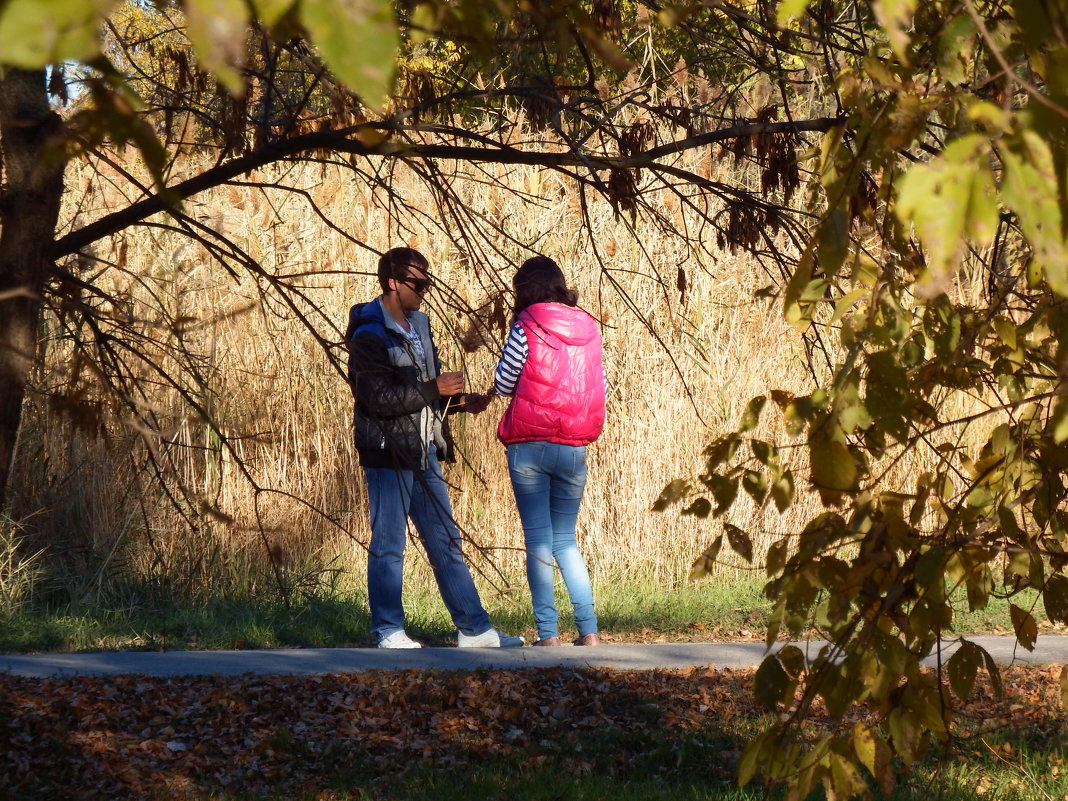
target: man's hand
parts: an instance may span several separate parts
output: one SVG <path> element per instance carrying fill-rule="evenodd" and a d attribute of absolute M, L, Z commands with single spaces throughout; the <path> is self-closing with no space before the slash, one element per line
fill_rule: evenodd
<path fill-rule="evenodd" d="M 473 414 L 478 414 L 484 411 L 489 405 L 493 398 L 493 394 L 487 394 L 469 393 L 464 395 L 461 401 L 461 407 L 463 410 Z"/>
<path fill-rule="evenodd" d="M 435 379 L 440 396 L 447 396 L 456 395 L 462 392 L 464 387 L 464 376 L 462 372 L 447 372 L 440 375 Z"/>

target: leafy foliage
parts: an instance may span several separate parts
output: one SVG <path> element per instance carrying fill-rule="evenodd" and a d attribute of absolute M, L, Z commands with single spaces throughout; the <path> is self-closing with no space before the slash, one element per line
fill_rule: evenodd
<path fill-rule="evenodd" d="M 937 674 L 918 669 L 954 626 L 949 594 L 962 589 L 975 610 L 993 595 L 1038 589 L 1050 620 L 1068 621 L 1068 516 L 1066 512 L 1068 220 L 1068 21 L 1064 4 L 1023 0 L 920 3 L 911 1 L 670 4 L 437 1 L 402 3 L 397 16 L 385 0 L 276 0 L 162 3 L 137 24 L 99 39 L 96 28 L 112 2 L 62 0 L 46 14 L 26 0 L 0 6 L 0 45 L 15 88 L 36 80 L 19 72 L 66 60 L 81 61 L 86 90 L 63 132 L 61 158 L 133 142 L 145 157 L 159 190 L 60 239 L 36 262 L 31 297 L 40 289 L 60 320 L 79 314 L 93 353 L 77 359 L 146 432 L 162 428 L 142 403 L 127 357 L 147 363 L 152 380 L 172 384 L 240 467 L 240 455 L 196 391 L 196 360 L 175 344 L 166 357 L 187 370 L 178 379 L 152 355 L 156 344 L 74 268 L 50 265 L 164 210 L 227 271 L 255 274 L 298 315 L 300 287 L 268 275 L 247 250 L 182 213 L 178 202 L 266 164 L 312 157 L 350 170 L 374 191 L 389 184 L 354 158 L 406 159 L 434 189 L 460 253 L 476 265 L 481 252 L 501 255 L 502 230 L 467 213 L 440 160 L 541 165 L 580 188 L 580 211 L 592 193 L 608 198 L 621 221 L 655 213 L 642 199 L 646 192 L 669 191 L 701 217 L 700 231 L 680 231 L 667 215 L 657 221 L 687 253 L 704 259 L 714 246 L 753 253 L 812 354 L 813 391 L 801 396 L 773 389 L 751 402 L 735 430 L 709 443 L 701 476 L 668 485 L 656 508 L 684 500 L 688 515 L 722 521 L 723 531 L 694 567 L 695 576 L 712 569 L 725 544 L 746 561 L 757 559 L 751 534 L 726 518 L 740 497 L 788 512 L 810 488 L 827 507 L 763 555 L 774 607 L 768 640 L 815 631 L 830 643 L 810 665 L 790 650 L 769 657 L 756 682 L 759 701 L 780 714 L 740 760 L 741 778 L 785 781 L 792 799 L 821 784 L 834 799 L 865 794 L 867 772 L 886 790 L 894 759 L 910 765 L 953 732 L 953 713 L 985 673 L 997 687 L 999 670 L 977 646 L 965 643 Z M 673 154 L 703 148 L 734 161 L 736 178 L 728 183 L 672 164 Z M 187 141 L 216 151 L 218 166 L 168 186 L 167 179 Z M 511 103 L 546 137 L 529 148 L 510 139 Z M 801 725 L 820 704 L 841 724 L 808 741 Z M 1024 647 L 1036 637 L 1035 610 L 1017 606 L 1012 620 Z M 769 414 L 781 419 L 783 441 L 755 437 L 756 422 Z M 176 492 L 175 504 L 226 519 L 207 499 Z M 175 114 L 195 118 L 193 137 L 170 137 Z M 394 52 L 412 56 L 390 101 Z M 874 720 L 847 725 L 859 703 L 875 710 Z M 465 123 L 478 116 L 495 121 L 486 134 Z M 336 346 L 308 320 L 325 354 Z M 22 392 L 25 369 L 0 392 Z M 591 235 L 592 257 L 604 265 L 605 255 Z M 685 272 L 670 280 L 685 295 Z M 5 131 L 5 148 L 22 139 Z M 136 30 L 151 34 L 132 47 Z"/>
<path fill-rule="evenodd" d="M 872 4 L 873 18 L 855 20 L 853 40 L 865 42 L 834 79 L 847 121 L 823 137 L 807 201 L 817 221 L 784 292 L 785 316 L 824 344 L 828 363 L 808 397 L 771 392 L 786 431 L 806 447 L 806 479 L 828 509 L 767 551 L 768 594 L 775 604 L 767 641 L 814 632 L 829 642 L 812 663 L 770 655 L 756 677 L 756 696 L 782 717 L 751 744 L 743 760 L 742 783 L 758 775 L 788 783 L 787 798 L 803 798 L 821 783 L 831 799 L 870 794 L 858 764 L 889 793 L 893 757 L 909 765 L 951 734 L 954 709 L 968 697 L 982 671 L 999 687 L 999 669 L 980 647 L 965 640 L 937 676 L 921 673 L 917 665 L 953 633 L 952 591 L 964 590 L 971 609 L 982 609 L 994 593 L 1011 597 L 1027 586 L 1040 589 L 1049 620 L 1063 621 L 1068 605 L 1068 514 L 1065 510 L 1065 383 L 1068 335 L 1065 274 L 1068 106 L 1062 67 L 1068 57 L 1068 21 L 1063 4 L 1009 3 L 919 4 L 886 0 Z M 717 502 L 715 515 L 726 516 L 738 495 L 730 487 L 775 486 L 787 476 L 771 445 L 743 440 L 765 403 L 758 397 L 734 432 L 708 445 L 700 489 Z M 825 6 L 793 1 L 779 7 L 779 21 L 798 34 L 823 17 Z M 844 727 L 813 743 L 800 738 L 800 725 L 818 702 Z M 1021 646 L 1031 648 L 1037 635 L 1035 610 L 1012 606 L 1013 624 Z M 850 711 L 862 703 L 879 711 L 878 725 L 845 726 Z M 791 505 L 792 492 L 773 496 L 780 511 Z M 963 289 L 981 275 L 980 298 Z M 693 573 L 708 573 L 711 561 L 702 556 Z"/>

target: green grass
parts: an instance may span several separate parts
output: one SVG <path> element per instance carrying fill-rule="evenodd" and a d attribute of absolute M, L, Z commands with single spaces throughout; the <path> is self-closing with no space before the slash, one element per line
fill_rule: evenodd
<path fill-rule="evenodd" d="M 369 617 L 363 587 L 336 582 L 325 588 L 293 595 L 288 606 L 277 596 L 263 591 L 256 597 L 219 597 L 197 606 L 174 605 L 150 593 L 126 595 L 121 609 L 81 607 L 75 614 L 59 605 L 49 608 L 24 602 L 15 611 L 0 615 L 0 650 L 12 652 L 129 649 L 164 650 L 299 647 L 370 646 Z M 601 579 L 594 584 L 601 631 L 608 641 L 702 640 L 764 637 L 770 606 L 758 577 L 721 577 L 665 588 L 652 578 L 633 575 Z M 455 631 L 434 586 L 412 582 L 404 589 L 409 632 L 429 646 L 441 646 L 455 643 Z M 536 636 L 526 591 L 501 594 L 483 590 L 482 597 L 495 625 L 508 633 L 523 635 L 531 642 Z M 993 598 L 985 610 L 970 612 L 962 592 L 955 604 L 956 632 L 963 634 L 1013 630 L 1006 600 Z M 559 585 L 557 599 L 562 637 L 576 634 L 563 587 Z M 1028 590 L 1013 600 L 1026 609 L 1034 603 L 1036 619 L 1043 619 L 1040 597 Z"/>
<path fill-rule="evenodd" d="M 482 758 L 477 766 L 456 768 L 415 762 L 387 765 L 366 756 L 338 750 L 337 772 L 330 770 L 319 788 L 299 798 L 342 801 L 464 801 L 474 798 L 486 801 L 551 801 L 557 799 L 587 799 L 591 801 L 752 801 L 783 798 L 782 788 L 767 789 L 757 784 L 739 789 L 734 778 L 735 757 L 744 739 L 745 721 L 734 721 L 729 736 L 715 723 L 705 732 L 680 738 L 614 732 L 598 736 L 584 736 L 578 747 L 564 735 L 503 758 Z M 1013 742 L 1011 756 L 1001 759 L 979 741 L 965 743 L 943 759 L 935 754 L 911 770 L 898 772 L 899 789 L 888 799 L 873 786 L 874 801 L 978 801 L 1033 801 L 1046 798 L 1061 801 L 1068 792 L 1065 763 L 1068 752 L 1057 734 L 1022 739 L 1017 731 L 1009 738 L 999 737 L 986 740 L 996 751 L 1003 742 Z M 292 799 L 290 795 L 244 795 L 240 799 Z M 817 790 L 809 800 L 824 801 L 823 790 Z M 210 796 L 236 801 L 235 795 Z"/>

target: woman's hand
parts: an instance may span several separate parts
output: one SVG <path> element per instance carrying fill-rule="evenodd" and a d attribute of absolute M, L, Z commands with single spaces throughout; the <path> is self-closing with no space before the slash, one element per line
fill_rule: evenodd
<path fill-rule="evenodd" d="M 460 403 L 462 409 L 473 414 L 478 414 L 485 410 L 489 405 L 493 398 L 493 393 L 482 394 L 476 393 L 468 393 L 462 396 Z"/>

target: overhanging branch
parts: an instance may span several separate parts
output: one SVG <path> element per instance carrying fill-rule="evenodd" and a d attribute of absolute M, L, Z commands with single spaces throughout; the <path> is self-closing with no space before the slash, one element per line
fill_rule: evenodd
<path fill-rule="evenodd" d="M 569 152 L 524 151 L 509 147 L 477 147 L 461 145 L 406 143 L 389 139 L 369 145 L 352 135 L 382 127 L 372 124 L 335 131 L 314 132 L 273 143 L 246 155 L 230 160 L 119 211 L 101 218 L 57 240 L 50 255 L 56 259 L 76 253 L 96 241 L 174 207 L 177 203 L 259 168 L 306 153 L 323 150 L 362 156 L 379 156 L 389 158 L 423 158 L 538 166 L 554 169 L 577 167 L 608 170 L 656 167 L 660 158 L 737 137 L 764 134 L 826 131 L 844 122 L 842 117 L 781 122 L 744 124 L 698 135 L 627 156 L 602 156 Z"/>

